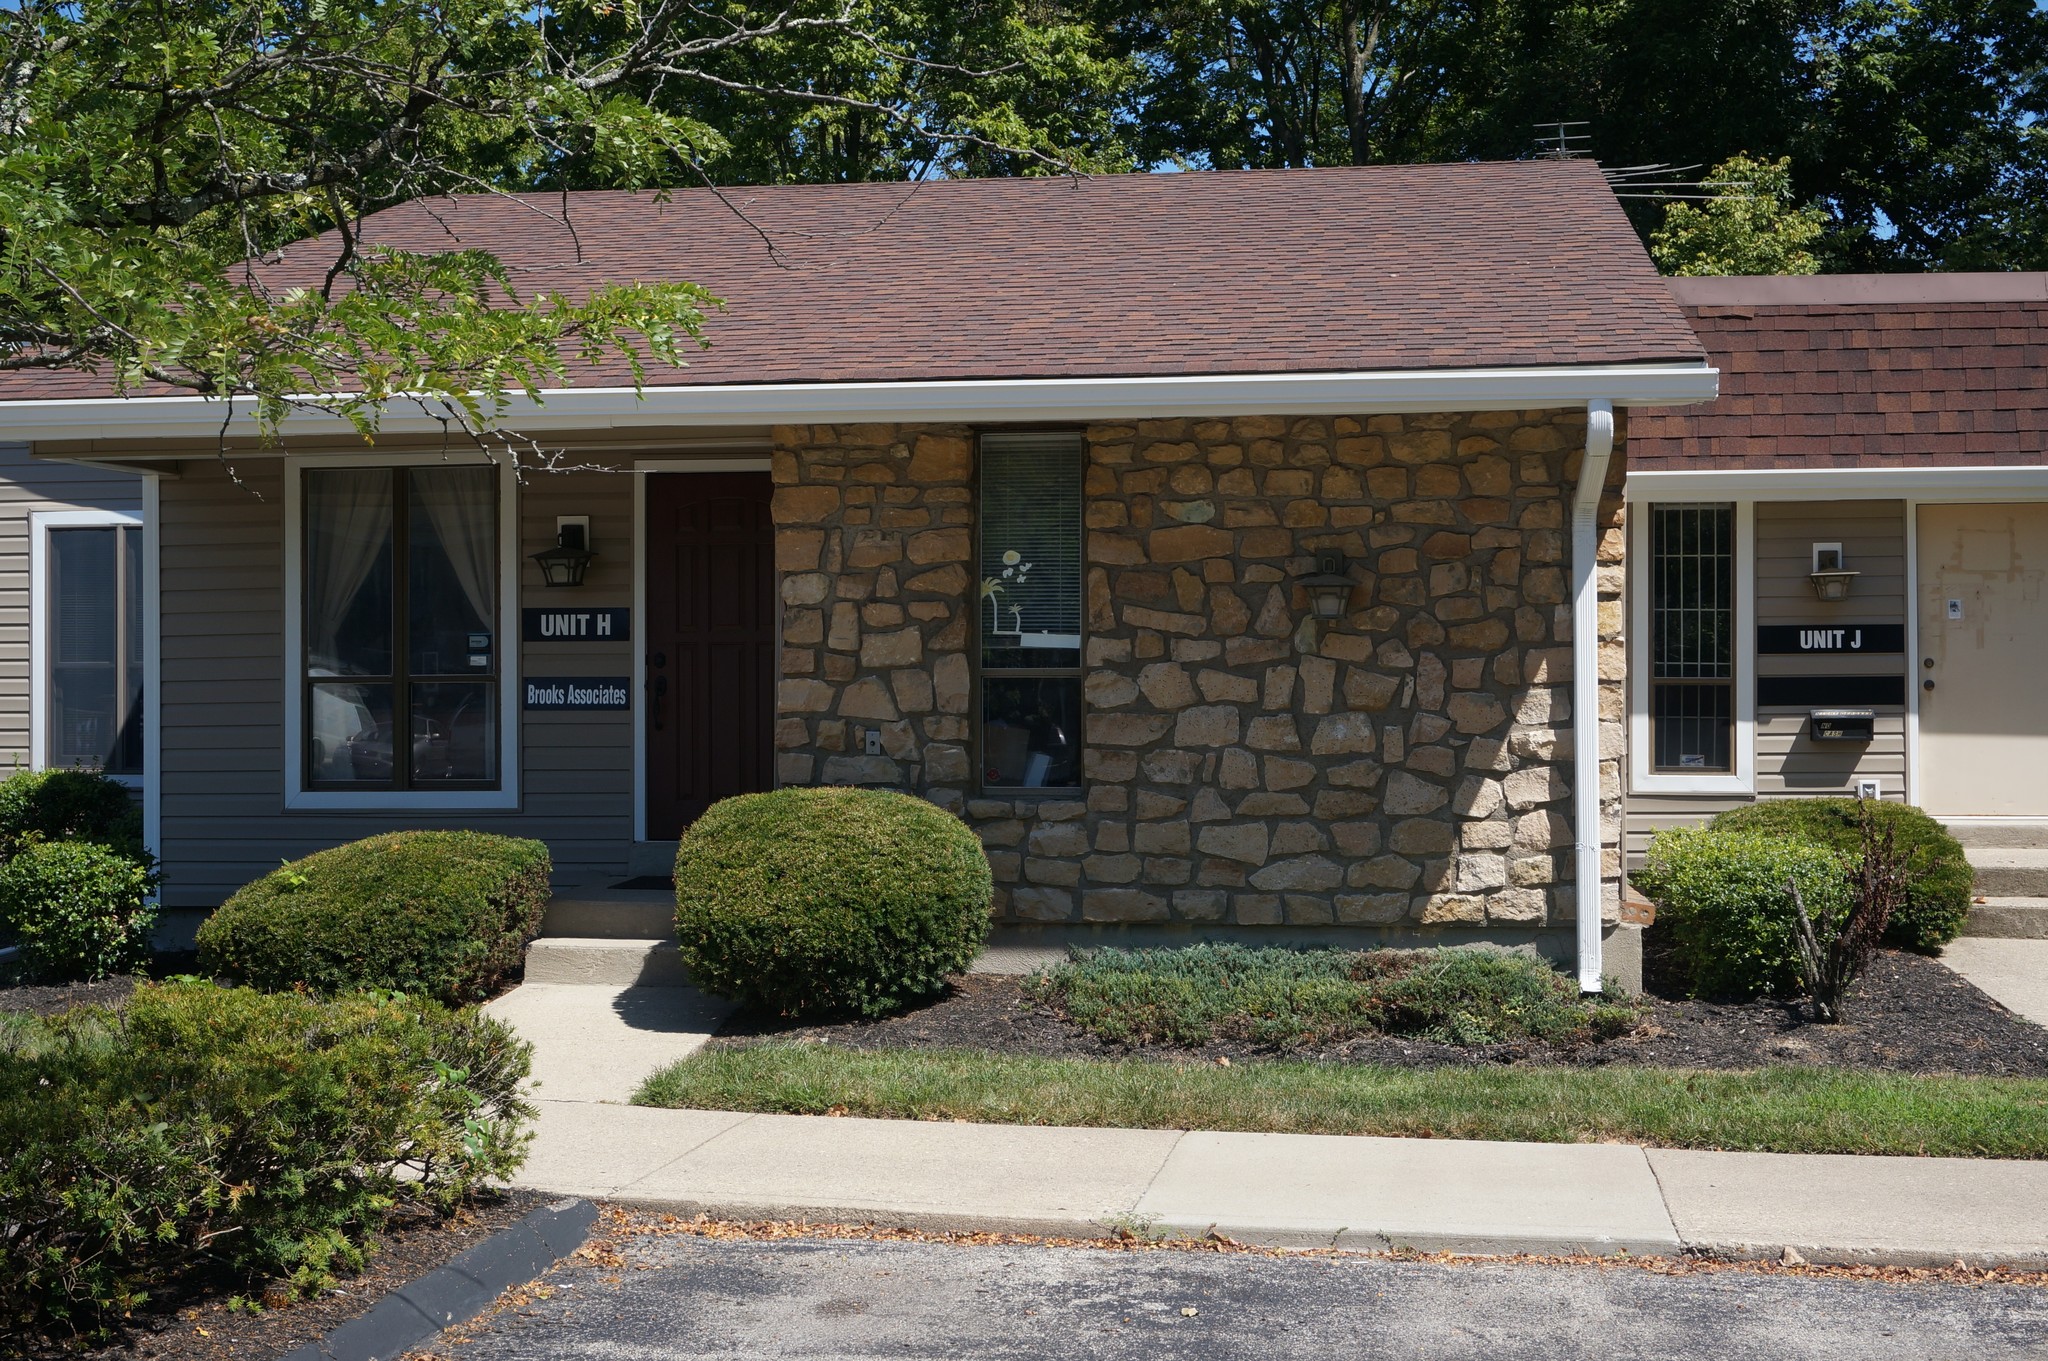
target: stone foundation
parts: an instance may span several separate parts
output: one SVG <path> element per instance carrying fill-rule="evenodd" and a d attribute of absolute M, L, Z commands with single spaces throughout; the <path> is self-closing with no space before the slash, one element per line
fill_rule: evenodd
<path fill-rule="evenodd" d="M 1583 411 L 1289 419 L 1169 420 L 1087 427 L 1084 789 L 1052 798 L 975 787 L 973 432 L 961 427 L 787 427 L 774 431 L 778 553 L 785 610 L 777 769 L 782 782 L 903 786 L 961 814 L 983 838 L 1000 886 L 999 911 L 1010 921 L 1543 929 L 1572 919 L 1570 501 L 1584 434 Z M 1618 444 L 1604 505 L 1600 565 L 1603 900 L 1618 905 L 1619 757 L 1622 747 L 1621 482 L 1625 459 Z M 1344 554 L 1353 586 L 1342 618 L 1316 620 L 1298 579 L 1328 550 Z M 865 755 L 859 736 L 878 728 L 883 753 Z"/>

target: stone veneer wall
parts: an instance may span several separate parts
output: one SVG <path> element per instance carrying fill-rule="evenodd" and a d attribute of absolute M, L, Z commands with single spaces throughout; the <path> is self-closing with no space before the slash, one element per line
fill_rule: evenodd
<path fill-rule="evenodd" d="M 1583 411 L 1164 421 L 1086 427 L 1086 788 L 1078 799 L 982 794 L 972 783 L 973 434 L 963 427 L 785 427 L 774 431 L 775 510 L 785 615 L 777 743 L 781 782 L 901 784 L 964 816 L 988 846 L 1003 916 L 1029 921 L 1552 926 L 1572 918 L 1569 503 L 1583 442 Z M 1622 712 L 1620 447 L 1603 501 L 1600 558 L 1603 916 L 1616 913 Z M 1298 577 L 1324 549 L 1342 550 L 1356 583 L 1343 619 L 1313 621 Z M 855 733 L 879 727 L 884 755 L 862 755 Z"/>

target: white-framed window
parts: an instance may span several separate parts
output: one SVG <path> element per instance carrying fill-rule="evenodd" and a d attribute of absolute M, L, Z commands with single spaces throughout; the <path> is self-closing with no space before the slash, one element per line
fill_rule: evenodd
<path fill-rule="evenodd" d="M 140 516 L 120 511 L 74 510 L 31 514 L 31 764 L 36 768 L 92 767 L 132 784 L 143 778 L 145 710 L 143 528 Z"/>
<path fill-rule="evenodd" d="M 1632 660 L 1632 786 L 1642 792 L 1750 793 L 1754 784 L 1754 695 L 1752 502 L 1639 502 L 1631 505 L 1632 629 L 1639 642 Z"/>
<path fill-rule="evenodd" d="M 517 483 L 509 463 L 428 455 L 293 459 L 286 475 L 286 806 L 306 809 L 487 809 L 517 805 Z"/>

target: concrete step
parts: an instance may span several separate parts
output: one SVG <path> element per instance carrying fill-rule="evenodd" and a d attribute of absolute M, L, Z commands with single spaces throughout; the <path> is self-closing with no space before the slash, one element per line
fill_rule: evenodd
<path fill-rule="evenodd" d="M 1943 822 L 1945 827 L 1965 848 L 1976 847 L 1998 849 L 2048 849 L 2048 820 L 1986 819 L 1958 819 Z"/>
<path fill-rule="evenodd" d="M 528 984 L 565 984 L 602 986 L 614 988 L 686 985 L 689 981 L 674 942 L 662 939 L 566 938 L 543 937 L 532 942 L 527 949 L 524 982 Z"/>
<path fill-rule="evenodd" d="M 628 873 L 635 876 L 645 875 L 668 876 L 674 868 L 678 850 L 678 842 L 674 840 L 633 843 L 628 852 Z"/>
<path fill-rule="evenodd" d="M 1971 906 L 1962 932 L 1963 936 L 2039 940 L 2048 939 L 2048 897 L 1987 897 Z"/>
<path fill-rule="evenodd" d="M 1974 870 L 1974 891 L 1977 895 L 1991 898 L 2008 897 L 2048 897 L 2048 848 L 2019 848 L 1970 846 L 1965 848 L 1967 857 Z"/>
<path fill-rule="evenodd" d="M 674 933 L 675 905 L 673 895 L 666 891 L 584 886 L 558 888 L 549 903 L 543 920 L 542 937 L 571 937 L 617 939 L 643 939 L 669 937 Z"/>

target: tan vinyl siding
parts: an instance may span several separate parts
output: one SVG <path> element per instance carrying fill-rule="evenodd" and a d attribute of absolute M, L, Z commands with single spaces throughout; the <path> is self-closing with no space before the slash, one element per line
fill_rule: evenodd
<path fill-rule="evenodd" d="M 1759 625 L 1904 624 L 1907 594 L 1905 506 L 1895 499 L 1830 502 L 1758 503 L 1754 508 L 1755 622 Z M 1878 778 L 1886 798 L 1904 798 L 1906 769 L 1904 706 L 1878 706 L 1874 740 L 1868 744 L 1814 743 L 1807 734 L 1808 708 L 1758 708 L 1756 716 L 1756 798 L 1854 794 L 1858 778 Z M 1660 827 L 1698 823 L 1726 808 L 1750 801 L 1747 797 L 1633 792 L 1627 798 L 1627 849 L 1631 863 L 1638 862 L 1651 834 Z M 1757 655 L 1758 678 L 1811 675 L 1894 675 L 1910 671 L 1904 654 Z M 1841 543 L 1847 568 L 1857 571 L 1848 600 L 1832 603 L 1817 600 L 1809 579 L 1815 543 Z"/>
<path fill-rule="evenodd" d="M 246 487 L 236 487 L 212 461 L 193 460 L 162 487 L 163 833 L 167 905 L 208 908 L 285 859 L 391 828 L 460 827 L 545 839 L 563 882 L 594 882 L 624 874 L 632 826 L 631 713 L 539 713 L 522 716 L 520 809 L 484 812 L 341 812 L 284 809 L 284 686 L 289 681 L 283 649 L 283 478 L 277 461 L 251 458 L 239 465 Z M 632 473 L 533 474 L 520 494 L 521 601 L 523 605 L 630 606 L 634 552 Z M 527 556 L 553 543 L 556 514 L 589 514 L 597 557 L 579 590 L 548 592 Z M 521 652 L 522 674 L 630 676 L 633 643 L 534 644 Z"/>
<path fill-rule="evenodd" d="M 141 515 L 141 479 L 99 469 L 32 459 L 26 445 L 0 442 L 0 774 L 30 764 L 31 618 L 31 514 L 37 511 L 94 509 Z"/>

